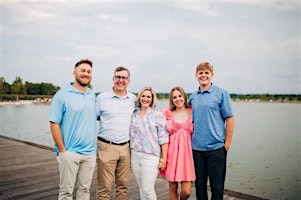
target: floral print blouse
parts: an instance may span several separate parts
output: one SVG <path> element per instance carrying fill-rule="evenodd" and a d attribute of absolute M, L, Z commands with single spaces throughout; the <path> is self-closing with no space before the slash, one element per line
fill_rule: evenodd
<path fill-rule="evenodd" d="M 135 151 L 153 155 L 160 157 L 160 145 L 169 142 L 169 134 L 166 127 L 166 121 L 165 117 L 161 111 L 154 109 L 149 108 L 146 113 L 141 119 L 136 115 L 140 112 L 139 108 L 134 111 L 131 119 L 130 128 L 130 137 L 131 149 Z"/>

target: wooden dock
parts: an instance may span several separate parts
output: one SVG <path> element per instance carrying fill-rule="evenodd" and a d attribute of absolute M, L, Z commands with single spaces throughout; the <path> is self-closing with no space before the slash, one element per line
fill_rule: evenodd
<path fill-rule="evenodd" d="M 15 200 L 19 199 L 26 200 L 55 200 L 58 196 L 58 189 L 59 179 L 58 166 L 53 148 L 47 147 L 6 137 L 0 135 L 0 200 Z M 168 182 L 159 176 L 156 183 L 156 191 L 158 196 L 158 200 L 165 200 L 169 199 L 168 194 Z M 130 181 L 128 197 L 129 200 L 139 200 L 139 193 L 137 185 L 132 173 L 130 175 Z M 243 199 L 254 200 L 259 198 L 231 191 L 225 191 L 224 199 L 229 199 L 234 200 Z M 95 172 L 91 188 L 91 200 L 96 200 L 96 174 Z M 190 199 L 195 200 L 195 189 L 193 186 L 193 192 Z M 114 193 L 111 198 L 114 199 Z"/>

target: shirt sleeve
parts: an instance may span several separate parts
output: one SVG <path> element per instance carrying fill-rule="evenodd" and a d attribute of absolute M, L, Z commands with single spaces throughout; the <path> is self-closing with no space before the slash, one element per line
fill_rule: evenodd
<path fill-rule="evenodd" d="M 234 115 L 233 112 L 231 101 L 231 100 L 230 96 L 228 92 L 224 91 L 222 94 L 221 112 L 224 119 L 225 118 L 230 117 Z"/>
<path fill-rule="evenodd" d="M 166 121 L 165 117 L 161 111 L 156 111 L 157 127 L 158 140 L 160 145 L 165 143 L 169 142 L 169 135 L 166 125 Z"/>
<path fill-rule="evenodd" d="M 59 90 L 54 96 L 52 100 L 50 110 L 50 114 L 49 121 L 52 122 L 60 124 L 62 120 L 64 112 L 65 112 L 65 107 L 61 94 L 61 93 Z"/>
<path fill-rule="evenodd" d="M 101 108 L 101 98 L 100 93 L 96 98 L 95 104 L 96 118 L 99 119 Z"/>
<path fill-rule="evenodd" d="M 129 129 L 130 140 L 133 140 L 135 136 L 134 123 L 134 113 L 131 117 L 131 119 Z"/>

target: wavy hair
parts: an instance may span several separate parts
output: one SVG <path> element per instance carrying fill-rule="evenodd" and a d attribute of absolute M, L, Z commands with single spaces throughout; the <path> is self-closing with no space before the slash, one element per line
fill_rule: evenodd
<path fill-rule="evenodd" d="M 153 110 L 156 106 L 157 99 L 156 94 L 151 87 L 145 87 L 141 89 L 138 95 L 136 102 L 137 107 L 141 108 L 140 99 L 142 95 L 143 92 L 146 91 L 150 91 L 152 95 L 152 101 L 150 105 L 150 106 Z"/>

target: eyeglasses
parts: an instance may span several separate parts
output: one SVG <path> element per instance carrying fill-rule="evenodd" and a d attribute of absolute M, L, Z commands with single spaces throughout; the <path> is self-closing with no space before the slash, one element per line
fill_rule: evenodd
<path fill-rule="evenodd" d="M 114 78 L 118 80 L 123 80 L 121 79 L 125 80 L 128 80 L 129 78 L 130 77 L 122 76 L 114 76 Z"/>

